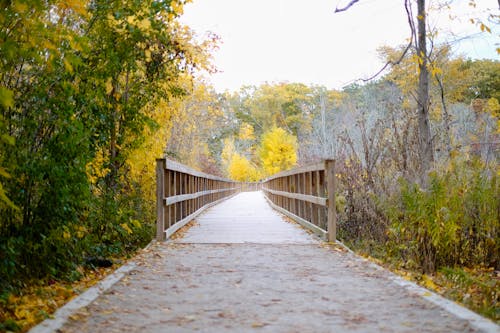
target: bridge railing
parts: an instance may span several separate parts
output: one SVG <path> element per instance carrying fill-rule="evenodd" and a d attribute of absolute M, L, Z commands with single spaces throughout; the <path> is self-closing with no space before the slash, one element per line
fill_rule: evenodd
<path fill-rule="evenodd" d="M 331 242 L 336 241 L 336 225 L 335 192 L 336 183 L 335 174 L 335 160 L 326 160 L 320 163 L 282 172 L 263 180 L 262 184 L 262 188 L 268 201 L 274 208 L 316 233 L 323 238 Z"/>
<path fill-rule="evenodd" d="M 164 240 L 169 237 L 179 229 L 200 214 L 203 210 L 220 202 L 234 195 L 242 190 L 242 186 L 238 183 L 230 180 L 197 171 L 177 162 L 167 159 L 157 159 L 156 173 L 157 177 L 157 240 Z"/>
<path fill-rule="evenodd" d="M 259 191 L 262 189 L 262 183 L 260 182 L 240 182 L 239 184 L 241 193 L 242 192 L 246 192 Z"/>

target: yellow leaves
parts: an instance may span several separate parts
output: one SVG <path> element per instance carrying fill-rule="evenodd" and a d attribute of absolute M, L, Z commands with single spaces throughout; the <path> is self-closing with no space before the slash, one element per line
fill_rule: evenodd
<path fill-rule="evenodd" d="M 71 49 L 78 51 L 83 51 L 83 49 L 81 43 L 78 42 L 73 39 L 75 38 L 68 38 Z"/>
<path fill-rule="evenodd" d="M 14 311 L 14 315 L 17 320 L 22 320 L 26 321 L 31 322 L 35 321 L 34 317 L 34 313 L 28 309 L 20 307 L 21 308 L 16 308 Z"/>
<path fill-rule="evenodd" d="M 493 117 L 500 118 L 500 105 L 499 101 L 495 98 L 491 98 L 486 101 L 486 105 L 485 106 L 484 111 L 490 113 Z"/>
<path fill-rule="evenodd" d="M 41 44 L 42 47 L 48 50 L 57 50 L 57 49 L 56 45 L 51 42 L 50 40 L 46 39 L 44 39 Z"/>
<path fill-rule="evenodd" d="M 419 56 L 417 56 L 417 61 L 420 66 L 422 66 L 424 64 L 424 60 L 426 57 L 426 55 L 421 51 Z"/>
<path fill-rule="evenodd" d="M 100 179 L 103 179 L 111 170 L 107 167 L 109 159 L 105 152 L 102 150 L 97 152 L 93 160 L 86 165 L 86 173 L 90 183 L 96 185 Z"/>
<path fill-rule="evenodd" d="M 73 226 L 71 231 L 66 225 L 63 229 L 62 236 L 64 240 L 68 240 L 72 238 L 72 236 L 76 236 L 78 239 L 82 239 L 88 232 L 87 228 L 84 226 Z"/>
<path fill-rule="evenodd" d="M 76 228 L 76 234 L 75 232 L 76 237 L 80 239 L 84 237 L 87 232 L 88 234 L 88 230 L 83 226 L 79 226 L 77 227 Z"/>
<path fill-rule="evenodd" d="M 151 21 L 147 18 L 145 18 L 137 23 L 137 28 L 138 26 L 141 30 L 146 31 L 150 29 L 151 27 Z"/>
<path fill-rule="evenodd" d="M 230 178 L 237 181 L 250 182 L 259 180 L 260 176 L 257 168 L 250 163 L 245 157 L 235 152 L 232 156 L 228 169 Z"/>
<path fill-rule="evenodd" d="M 14 93 L 10 90 L 2 86 L 0 86 L 0 106 L 2 106 L 6 108 L 12 107 L 14 103 L 13 94 Z"/>
<path fill-rule="evenodd" d="M 182 15 L 183 13 L 183 6 L 181 2 L 177 1 L 172 1 L 170 5 L 171 5 L 171 7 L 172 11 L 179 15 Z"/>
<path fill-rule="evenodd" d="M 23 13 L 27 11 L 29 7 L 28 6 L 25 2 L 17 1 L 15 1 L 13 5 L 13 8 L 19 13 Z"/>
<path fill-rule="evenodd" d="M 296 148 L 297 150 L 297 140 L 293 135 L 278 127 L 273 127 L 271 130 L 263 135 L 260 150 L 260 156 L 263 168 L 266 175 L 271 175 L 281 171 L 289 169 L 296 165 L 297 159 Z"/>
<path fill-rule="evenodd" d="M 86 0 L 63 0 L 58 3 L 58 6 L 63 9 L 70 9 L 76 13 L 80 15 L 85 16 L 87 15 L 86 4 Z"/>
<path fill-rule="evenodd" d="M 120 224 L 120 228 L 121 226 L 128 234 L 132 234 L 133 232 L 131 228 L 129 227 L 127 223 L 124 223 Z"/>
<path fill-rule="evenodd" d="M 196 220 L 192 220 L 176 231 L 170 238 L 172 240 L 182 239 L 191 228 L 195 226 L 199 226 L 198 222 Z M 169 310 L 165 311 L 166 313 L 170 312 L 170 309 L 169 308 L 165 308 Z"/>
<path fill-rule="evenodd" d="M 108 13 L 106 17 L 108 21 L 111 25 L 114 25 L 118 22 L 117 21 L 114 16 L 110 13 Z"/>
<path fill-rule="evenodd" d="M 216 35 L 211 34 L 201 42 L 197 42 L 193 31 L 187 26 L 182 25 L 176 21 L 170 23 L 168 28 L 171 30 L 172 40 L 181 50 L 182 48 L 187 63 L 195 63 L 197 71 L 201 71 L 214 72 L 214 67 L 211 63 L 212 55 L 212 51 L 216 50 L 219 39 Z M 192 69 L 191 67 L 185 69 Z"/>
<path fill-rule="evenodd" d="M 63 63 L 65 68 L 67 72 L 72 73 L 73 73 L 73 68 L 72 64 L 68 61 L 69 60 L 65 58 L 64 60 L 63 58 Z"/>
<path fill-rule="evenodd" d="M 439 291 L 439 287 L 436 285 L 431 276 L 429 276 L 423 273 L 421 283 L 425 288 L 436 291 Z"/>
<path fill-rule="evenodd" d="M 145 53 L 146 62 L 150 62 L 151 60 L 151 52 L 148 48 L 147 50 L 146 48 Z"/>
<path fill-rule="evenodd" d="M 105 83 L 105 88 L 107 96 L 108 95 L 110 95 L 113 90 L 112 78 L 110 76 Z"/>
<path fill-rule="evenodd" d="M 142 32 L 148 35 L 151 31 L 151 21 L 148 17 L 142 18 L 142 19 L 135 15 L 131 15 L 126 18 L 126 22 L 130 25 L 138 29 Z"/>
<path fill-rule="evenodd" d="M 48 314 L 53 312 L 56 308 L 64 303 L 71 298 L 74 294 L 73 290 L 57 283 L 51 285 L 51 286 L 33 289 L 25 290 L 22 296 L 9 295 L 6 305 L 4 309 L 8 318 L 9 316 L 16 321 L 16 324 L 25 330 L 34 325 L 45 318 Z"/>
<path fill-rule="evenodd" d="M 221 155 L 222 161 L 225 166 L 228 167 L 231 161 L 232 157 L 235 152 L 235 148 L 234 141 L 232 138 L 225 138 L 224 141 L 224 146 Z"/>
<path fill-rule="evenodd" d="M 134 15 L 130 15 L 132 16 L 128 16 L 126 20 L 130 25 L 135 25 L 136 23 L 136 16 Z"/>
<path fill-rule="evenodd" d="M 486 32 L 491 33 L 491 29 L 487 26 L 481 22 L 480 25 L 480 30 L 483 32 L 488 31 Z"/>
<path fill-rule="evenodd" d="M 239 139 L 242 140 L 253 140 L 255 139 L 254 130 L 253 126 L 249 124 L 245 123 L 242 123 L 241 127 L 240 125 L 239 135 Z"/>
<path fill-rule="evenodd" d="M 171 21 L 177 17 L 178 16 L 182 15 L 184 11 L 183 8 L 183 4 L 182 2 L 178 0 L 173 0 L 175 1 L 171 1 L 170 6 L 170 10 L 168 14 L 168 20 Z M 187 0 L 186 3 L 188 2 Z"/>
<path fill-rule="evenodd" d="M 131 219 L 131 221 L 130 221 L 133 226 L 137 228 L 141 228 L 142 226 L 141 222 L 139 220 L 135 219 Z"/>
<path fill-rule="evenodd" d="M 2 306 L 0 310 L 0 320 L 12 320 L 19 326 L 22 332 L 26 332 L 33 326 L 50 316 L 56 310 L 70 300 L 82 290 L 92 286 L 112 270 L 109 268 L 101 268 L 94 270 L 87 270 L 78 266 L 77 271 L 85 276 L 80 281 L 70 284 L 66 284 L 56 281 L 51 281 L 49 285 L 30 286 L 25 288 L 17 295 L 11 293 L 6 297 L 6 301 Z"/>
<path fill-rule="evenodd" d="M 348 95 L 344 92 L 335 90 L 331 90 L 327 92 L 328 96 L 328 100 L 336 106 L 338 107 L 341 106 L 347 96 Z"/>
<path fill-rule="evenodd" d="M 108 14 L 107 17 L 108 25 L 115 31 L 120 34 L 124 33 L 126 31 L 124 27 L 123 26 L 125 21 L 121 21 L 115 18 L 112 14 Z"/>
<path fill-rule="evenodd" d="M 435 76 L 443 74 L 443 70 L 442 69 L 435 66 L 430 66 L 430 74 L 433 76 Z"/>

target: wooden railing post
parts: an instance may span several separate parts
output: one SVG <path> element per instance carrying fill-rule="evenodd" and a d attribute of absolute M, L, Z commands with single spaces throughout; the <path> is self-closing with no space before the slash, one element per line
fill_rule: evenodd
<path fill-rule="evenodd" d="M 336 188 L 335 165 L 335 160 L 325 160 L 325 173 L 326 189 L 328 194 L 327 201 L 327 220 L 328 242 L 336 242 L 336 223 L 337 225 L 336 208 L 335 194 Z"/>
<path fill-rule="evenodd" d="M 157 201 L 157 240 L 162 241 L 169 237 L 179 229 L 191 221 L 204 210 L 213 205 L 238 193 L 241 185 L 231 180 L 208 174 L 195 170 L 175 161 L 167 159 L 157 159 L 156 169 Z"/>
<path fill-rule="evenodd" d="M 156 177 L 157 199 L 157 225 L 156 238 L 159 242 L 165 240 L 165 211 L 164 207 L 165 199 L 165 181 L 166 159 L 156 159 Z"/>

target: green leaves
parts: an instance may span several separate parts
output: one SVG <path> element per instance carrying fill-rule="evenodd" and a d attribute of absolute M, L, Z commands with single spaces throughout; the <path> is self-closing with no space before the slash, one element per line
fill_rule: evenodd
<path fill-rule="evenodd" d="M 154 117 L 153 111 L 160 102 L 165 104 L 172 97 L 180 98 L 185 87 L 189 87 L 191 77 L 181 73 L 183 68 L 204 67 L 208 58 L 207 51 L 192 40 L 192 31 L 174 20 L 182 10 L 183 1 L 111 1 L 97 0 L 33 1 L 15 0 L 3 6 L 0 15 L 0 159 L 0 244 L 12 244 L 5 256 L 5 262 L 24 263 L 11 270 L 1 266 L 4 253 L 0 255 L 0 288 L 29 279 L 48 276 L 64 278 L 87 253 L 118 254 L 129 251 L 149 241 L 152 235 L 153 201 L 148 197 L 151 185 L 141 183 L 143 170 L 135 165 L 132 156 L 144 142 L 155 142 L 155 153 L 144 151 L 142 165 L 148 165 L 164 150 L 165 138 L 156 141 L 156 131 L 168 126 L 173 108 L 162 108 L 163 117 Z"/>
<path fill-rule="evenodd" d="M 489 174 L 483 171 L 484 166 L 479 160 L 465 161 L 458 159 L 451 161 L 447 169 L 435 171 L 430 174 L 430 187 L 426 190 L 421 189 L 418 185 L 403 182 L 401 188 L 401 198 L 395 197 L 397 208 L 397 214 L 389 214 L 392 223 L 390 235 L 394 245 L 398 243 L 406 244 L 411 253 L 412 259 L 427 272 L 432 272 L 439 267 L 453 264 L 457 264 L 470 266 L 498 261 L 498 235 L 498 223 L 500 219 L 498 215 L 500 204 L 497 199 L 500 192 L 497 176 L 493 173 Z"/>
<path fill-rule="evenodd" d="M 4 87 L 0 86 L 0 105 L 4 107 L 5 108 L 13 107 L 14 102 L 13 95 L 14 95 L 12 91 Z"/>

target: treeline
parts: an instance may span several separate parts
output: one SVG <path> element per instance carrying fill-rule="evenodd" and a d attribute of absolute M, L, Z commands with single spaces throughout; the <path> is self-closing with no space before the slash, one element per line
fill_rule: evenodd
<path fill-rule="evenodd" d="M 0 288 L 2 292 L 25 285 L 34 279 L 79 279 L 81 270 L 75 269 L 84 263 L 85 258 L 121 256 L 150 241 L 154 224 L 154 159 L 162 156 L 174 119 L 182 117 L 179 104 L 193 90 L 193 74 L 197 69 L 211 71 L 209 59 L 211 48 L 215 46 L 216 38 L 211 36 L 204 41 L 195 41 L 191 31 L 177 21 L 185 0 L 161 1 L 105 1 L 95 0 L 45 1 L 6 1 L 0 5 Z"/>
<path fill-rule="evenodd" d="M 238 92 L 212 96 L 209 100 L 218 115 L 210 126 L 192 137 L 201 137 L 203 154 L 196 155 L 185 146 L 169 146 L 170 154 L 210 172 L 218 169 L 220 174 L 237 180 L 252 181 L 297 165 L 305 165 L 326 158 L 337 159 L 339 184 L 338 203 L 341 239 L 352 246 L 377 256 L 394 259 L 403 268 L 431 273 L 443 267 L 457 265 L 465 267 L 500 267 L 500 163 L 500 136 L 499 127 L 500 105 L 500 62 L 490 60 L 472 60 L 451 56 L 447 47 L 436 50 L 431 66 L 431 101 L 430 116 L 434 162 L 432 170 L 423 170 L 419 153 L 417 107 L 415 93 L 418 75 L 417 57 L 410 55 L 377 81 L 363 85 L 352 84 L 340 91 L 294 83 L 279 83 L 245 87 Z M 381 48 L 381 55 L 390 60 L 400 54 L 400 49 Z M 204 105 L 198 101 L 191 105 Z"/>

